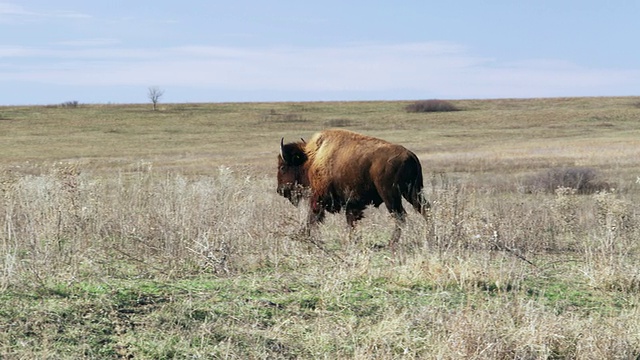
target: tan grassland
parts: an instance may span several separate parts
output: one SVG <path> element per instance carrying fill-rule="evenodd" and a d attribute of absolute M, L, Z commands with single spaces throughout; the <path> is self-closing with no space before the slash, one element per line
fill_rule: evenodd
<path fill-rule="evenodd" d="M 637 359 L 640 355 L 640 97 L 476 100 L 452 101 L 461 111 L 438 113 L 408 113 L 403 108 L 411 102 L 351 102 L 160 104 L 157 112 L 149 104 L 16 107 L 0 107 L 0 359 L 69 359 L 90 358 L 155 359 L 341 359 Z M 280 137 L 293 141 L 327 127 L 343 127 L 403 144 L 421 158 L 433 214 L 430 223 L 411 213 L 395 255 L 385 247 L 394 224 L 383 209 L 371 209 L 356 230 L 351 234 L 342 215 L 331 215 L 310 237 L 300 236 L 306 209 L 294 207 L 275 193 L 275 167 Z M 557 185 L 544 176 L 552 169 L 565 174 L 594 175 L 592 186 L 583 191 Z"/>

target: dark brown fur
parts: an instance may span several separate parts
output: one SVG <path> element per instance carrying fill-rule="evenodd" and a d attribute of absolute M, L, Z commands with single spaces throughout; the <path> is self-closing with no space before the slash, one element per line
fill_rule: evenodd
<path fill-rule="evenodd" d="M 352 226 L 363 217 L 363 210 L 369 205 L 377 206 L 384 203 L 388 210 L 397 220 L 396 230 L 391 240 L 392 247 L 400 234 L 399 224 L 403 222 L 406 212 L 402 204 L 403 197 L 413 206 L 415 210 L 426 216 L 429 206 L 422 193 L 423 181 L 421 164 L 416 155 L 402 146 L 390 143 L 384 140 L 340 129 L 332 129 L 317 133 L 307 142 L 281 143 L 281 153 L 278 157 L 277 192 L 288 199 L 296 206 L 302 197 L 308 197 L 310 202 L 309 224 L 314 224 L 323 220 L 326 211 L 334 213 L 345 209 L 347 222 Z"/>

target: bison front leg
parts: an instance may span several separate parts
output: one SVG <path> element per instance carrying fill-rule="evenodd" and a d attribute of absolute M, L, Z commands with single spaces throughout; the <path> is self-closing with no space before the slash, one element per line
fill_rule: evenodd
<path fill-rule="evenodd" d="M 362 206 L 356 205 L 356 206 L 349 204 L 347 204 L 346 209 L 346 218 L 347 222 L 350 227 L 354 228 L 357 221 L 361 220 L 364 216 L 363 212 L 364 208 Z"/>
<path fill-rule="evenodd" d="M 349 227 L 348 241 L 350 242 L 356 242 L 356 243 L 360 242 L 360 238 L 356 231 L 356 222 L 360 220 L 365 216 L 363 212 L 365 208 L 360 205 L 356 204 L 350 204 L 348 203 L 345 210 L 346 220 Z"/>
<path fill-rule="evenodd" d="M 311 227 L 323 221 L 325 216 L 325 210 L 323 204 L 316 198 L 310 198 L 310 210 L 308 216 L 308 226 Z"/>

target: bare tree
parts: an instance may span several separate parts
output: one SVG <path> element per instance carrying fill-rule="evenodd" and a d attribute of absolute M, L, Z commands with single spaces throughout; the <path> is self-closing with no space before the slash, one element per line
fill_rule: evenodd
<path fill-rule="evenodd" d="M 154 111 L 157 110 L 157 105 L 159 101 L 160 97 L 162 97 L 165 91 L 157 86 L 152 86 L 148 88 L 148 97 L 151 102 L 152 102 Z"/>

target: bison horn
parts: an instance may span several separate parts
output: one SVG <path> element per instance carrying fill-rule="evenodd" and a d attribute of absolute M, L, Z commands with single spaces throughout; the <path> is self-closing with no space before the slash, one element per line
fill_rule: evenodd
<path fill-rule="evenodd" d="M 281 138 L 280 155 L 285 162 L 286 162 L 284 154 L 284 137 Z"/>

